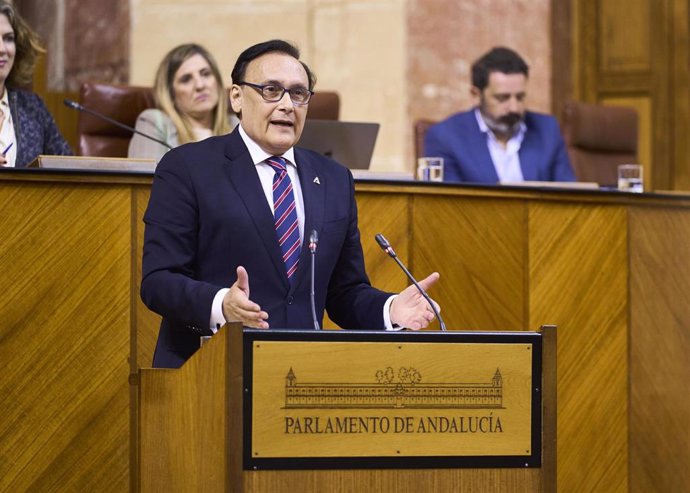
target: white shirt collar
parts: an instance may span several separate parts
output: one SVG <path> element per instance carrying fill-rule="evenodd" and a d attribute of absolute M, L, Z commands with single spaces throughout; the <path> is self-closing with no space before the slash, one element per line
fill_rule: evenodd
<path fill-rule="evenodd" d="M 253 162 L 256 165 L 262 163 L 267 159 L 275 155 L 266 152 L 247 134 L 240 123 L 239 128 L 240 136 L 247 147 Z M 285 158 L 290 163 L 296 167 L 297 165 L 294 156 L 294 147 L 290 147 L 281 157 Z"/>

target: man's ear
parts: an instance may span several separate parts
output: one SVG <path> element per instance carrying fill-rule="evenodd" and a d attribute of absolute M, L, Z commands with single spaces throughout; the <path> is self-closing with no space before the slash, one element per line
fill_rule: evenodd
<path fill-rule="evenodd" d="M 470 94 L 472 98 L 473 104 L 476 106 L 480 106 L 482 105 L 483 95 L 483 91 L 477 87 L 475 86 L 471 86 L 470 89 Z"/>
<path fill-rule="evenodd" d="M 242 105 L 242 91 L 238 85 L 232 85 L 230 91 L 230 101 L 231 107 L 234 112 L 239 115 L 241 113 Z"/>

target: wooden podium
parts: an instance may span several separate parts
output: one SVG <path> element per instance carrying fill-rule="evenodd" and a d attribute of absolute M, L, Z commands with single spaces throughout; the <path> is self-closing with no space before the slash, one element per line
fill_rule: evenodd
<path fill-rule="evenodd" d="M 139 373 L 140 460 L 139 483 L 141 491 L 249 491 L 256 492 L 355 491 L 400 492 L 445 491 L 555 491 L 556 458 L 555 327 L 544 327 L 541 332 L 462 332 L 265 331 L 244 329 L 235 324 L 224 327 L 180 369 L 141 369 Z"/>

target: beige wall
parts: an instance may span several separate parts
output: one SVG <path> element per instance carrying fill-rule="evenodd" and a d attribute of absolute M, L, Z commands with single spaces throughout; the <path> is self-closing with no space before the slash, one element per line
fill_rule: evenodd
<path fill-rule="evenodd" d="M 528 90 L 528 103 L 531 109 L 547 113 L 551 105 L 551 9 L 549 0 L 496 0 L 470 1 L 432 0 L 409 0 L 407 57 L 409 61 L 408 79 L 412 81 L 409 99 L 410 113 L 416 117 L 439 118 L 470 107 L 475 103 L 470 96 L 471 63 L 494 46 L 507 46 L 517 51 L 526 61 L 531 69 Z"/>
<path fill-rule="evenodd" d="M 215 54 L 227 83 L 234 60 L 243 49 L 254 43 L 277 37 L 295 41 L 302 50 L 303 58 L 316 72 L 318 79 L 317 90 L 335 90 L 341 94 L 341 120 L 372 121 L 382 123 L 371 169 L 397 171 L 412 170 L 411 129 L 413 119 L 422 116 L 439 119 L 467 106 L 467 71 L 472 60 L 495 43 L 509 44 L 523 53 L 533 68 L 532 93 L 536 95 L 533 107 L 545 111 L 550 105 L 550 81 L 549 0 L 488 0 L 481 2 L 446 0 L 203 0 L 130 0 L 131 30 L 130 83 L 150 85 L 158 62 L 171 47 L 181 43 L 193 41 L 203 44 Z"/>
<path fill-rule="evenodd" d="M 404 69 L 405 2 L 401 0 L 361 1 L 294 0 L 290 1 L 248 1 L 212 0 L 201 3 L 187 0 L 131 0 L 132 27 L 131 82 L 135 84 L 151 84 L 156 66 L 167 50 L 179 43 L 194 41 L 201 43 L 211 50 L 217 58 L 226 82 L 229 82 L 232 66 L 239 53 L 251 44 L 276 37 L 295 41 L 301 49 L 303 58 L 318 75 L 317 90 L 335 90 L 341 94 L 341 119 L 355 121 L 377 121 L 382 124 L 376 148 L 373 167 L 381 169 L 404 169 L 406 164 L 400 151 L 405 145 L 405 86 Z"/>

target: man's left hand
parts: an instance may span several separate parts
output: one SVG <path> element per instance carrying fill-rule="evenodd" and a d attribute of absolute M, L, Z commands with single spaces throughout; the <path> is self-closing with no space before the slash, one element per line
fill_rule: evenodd
<path fill-rule="evenodd" d="M 414 330 L 425 328 L 434 320 L 435 315 L 430 305 L 414 285 L 410 285 L 397 296 L 392 302 L 390 308 L 390 316 L 392 324 Z M 419 285 L 426 291 L 436 283 L 440 277 L 439 273 L 435 272 L 419 282 Z M 440 311 L 440 307 L 436 302 L 432 300 L 436 308 Z"/>

